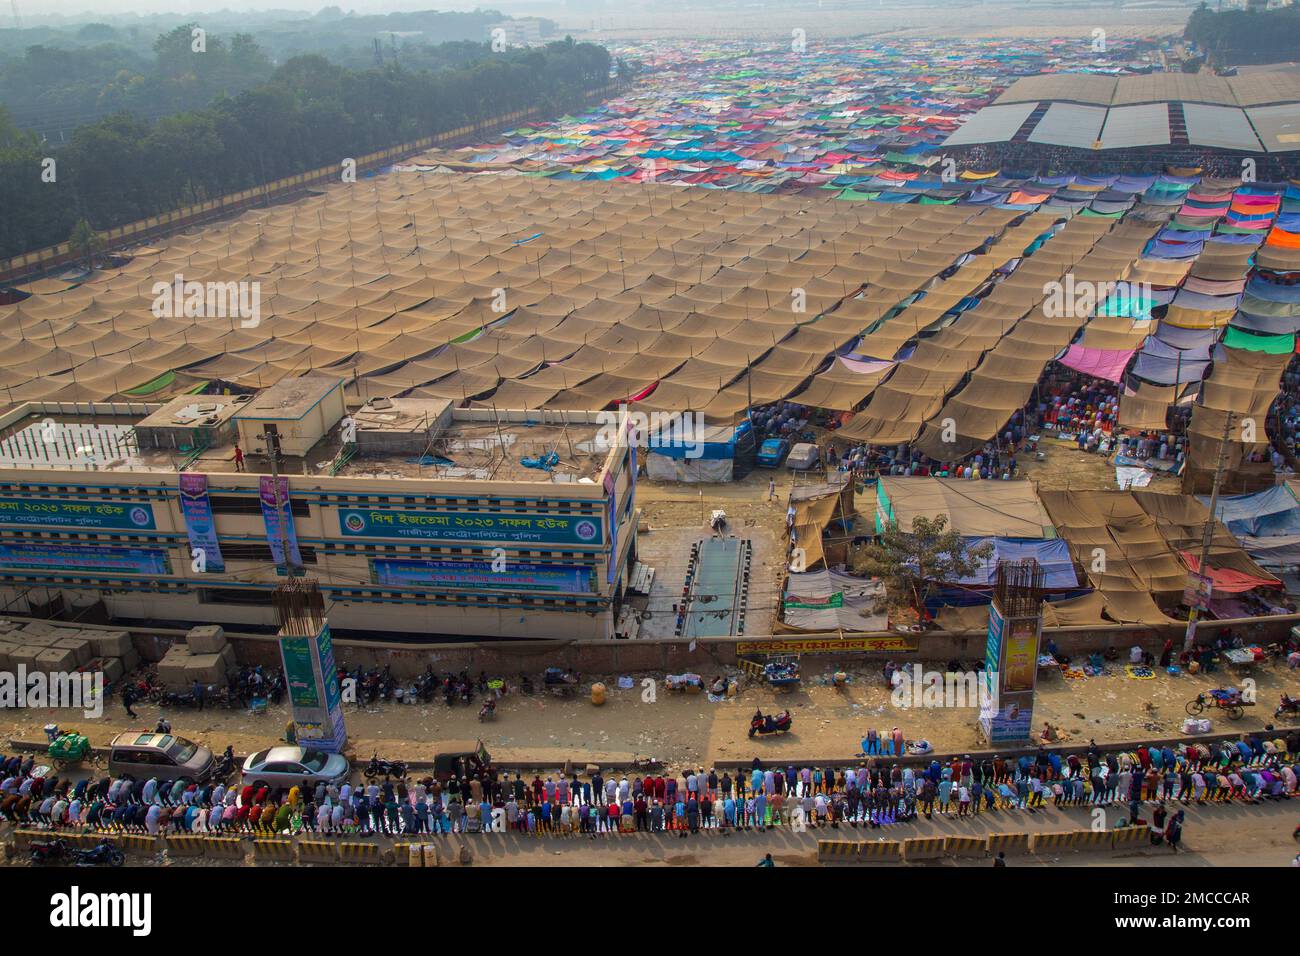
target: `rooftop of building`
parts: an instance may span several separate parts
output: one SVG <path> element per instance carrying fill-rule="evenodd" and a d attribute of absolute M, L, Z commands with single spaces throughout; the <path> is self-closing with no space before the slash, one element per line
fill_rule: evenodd
<path fill-rule="evenodd" d="M 446 400 L 399 399 L 378 408 L 372 402 L 351 413 L 353 441 L 344 441 L 348 418 L 336 424 L 302 456 L 281 456 L 280 474 L 364 478 L 559 483 L 598 482 L 610 448 L 600 438 L 601 428 L 596 412 L 453 410 Z M 112 473 L 133 472 L 168 474 L 183 471 L 222 474 L 237 472 L 234 435 L 207 445 L 178 443 L 173 447 L 147 447 L 140 442 L 137 428 L 148 421 L 172 427 L 176 418 L 199 414 L 201 420 L 231 414 L 225 406 L 213 412 L 207 406 L 228 404 L 228 396 L 194 396 L 162 406 L 95 404 L 68 408 L 31 403 L 0 419 L 0 469 Z M 242 448 L 246 473 L 271 474 L 271 458 Z"/>

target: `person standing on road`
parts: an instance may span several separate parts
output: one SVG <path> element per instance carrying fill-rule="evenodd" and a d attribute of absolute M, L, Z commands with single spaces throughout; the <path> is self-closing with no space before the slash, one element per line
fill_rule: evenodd
<path fill-rule="evenodd" d="M 1181 836 L 1185 811 L 1179 810 L 1169 821 L 1164 835 L 1165 839 L 1171 850 L 1176 853 L 1181 840 Z"/>

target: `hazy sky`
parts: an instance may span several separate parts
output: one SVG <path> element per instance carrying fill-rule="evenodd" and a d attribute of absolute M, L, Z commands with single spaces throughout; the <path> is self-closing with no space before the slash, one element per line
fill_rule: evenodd
<path fill-rule="evenodd" d="M 232 10 L 280 10 L 313 13 L 325 6 L 336 5 L 346 11 L 353 10 L 359 13 L 379 13 L 420 10 L 472 10 L 476 8 L 500 6 L 488 0 L 477 2 L 473 0 L 0 0 L 0 29 L 13 26 L 11 2 L 16 2 L 24 24 L 37 21 L 41 16 L 54 14 L 90 19 L 128 13 L 174 13 L 183 14 L 195 11 Z M 526 4 L 529 0 L 514 0 L 510 5 Z"/>

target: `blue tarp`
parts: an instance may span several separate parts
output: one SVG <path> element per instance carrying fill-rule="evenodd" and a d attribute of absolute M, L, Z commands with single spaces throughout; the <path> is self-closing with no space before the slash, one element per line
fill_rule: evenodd
<path fill-rule="evenodd" d="M 991 541 L 994 546 L 992 553 L 984 560 L 975 574 L 956 583 L 969 586 L 985 587 L 993 585 L 998 563 L 1003 560 L 1016 561 L 1034 557 L 1045 571 L 1045 587 L 1053 590 L 1076 588 L 1079 584 L 1067 543 L 1064 539 L 1020 539 L 1019 538 L 974 538 L 966 539 L 968 546 L 976 547 Z"/>
<path fill-rule="evenodd" d="M 1259 536 L 1300 534 L 1300 504 L 1286 485 L 1280 485 L 1254 494 L 1230 496 L 1221 496 L 1218 503 L 1217 516 L 1235 536 L 1248 535 Z M 1208 507 L 1209 496 L 1197 496 L 1200 501 Z"/>

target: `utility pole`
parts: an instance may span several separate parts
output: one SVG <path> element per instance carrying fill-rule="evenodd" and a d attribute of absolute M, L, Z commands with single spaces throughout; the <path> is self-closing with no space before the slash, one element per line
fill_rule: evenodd
<path fill-rule="evenodd" d="M 1190 651 L 1194 647 L 1196 629 L 1199 613 L 1200 581 L 1209 582 L 1209 570 L 1208 565 L 1222 478 L 1226 462 L 1228 444 L 1235 416 L 1233 412 L 1227 412 L 1222 436 L 1217 458 L 1208 517 L 1205 524 L 1198 570 L 1198 600 L 1190 609 L 1184 643 L 1184 650 Z M 1205 593 L 1205 601 L 1209 600 L 1209 588 Z"/>

